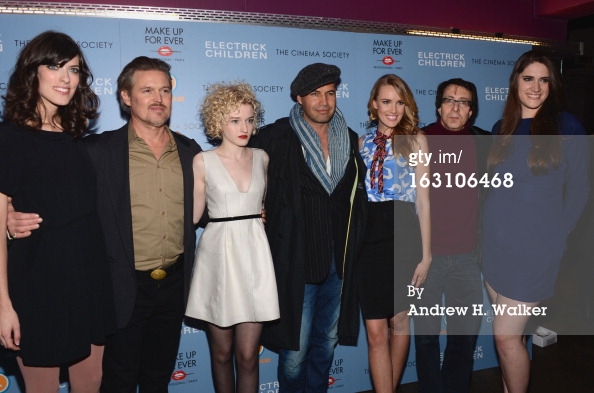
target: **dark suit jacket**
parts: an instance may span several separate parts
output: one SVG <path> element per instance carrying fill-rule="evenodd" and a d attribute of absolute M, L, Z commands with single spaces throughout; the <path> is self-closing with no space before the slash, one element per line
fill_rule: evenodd
<path fill-rule="evenodd" d="M 274 262 L 281 316 L 279 321 L 266 324 L 262 336 L 262 341 L 268 348 L 298 350 L 305 285 L 304 254 L 303 250 L 307 246 L 304 233 L 305 229 L 301 204 L 301 193 L 299 183 L 299 160 L 303 155 L 300 141 L 291 127 L 288 118 L 283 118 L 261 129 L 256 137 L 249 142 L 255 147 L 263 148 L 269 155 L 267 195 L 265 202 L 267 219 L 266 230 Z M 359 307 L 354 266 L 365 226 L 365 206 L 367 198 L 364 183 L 366 167 L 358 152 L 357 134 L 349 130 L 351 145 L 351 160 L 357 160 L 359 175 L 345 253 L 340 256 L 343 260 L 343 282 L 338 329 L 339 343 L 343 345 L 356 345 L 359 328 Z"/>
<path fill-rule="evenodd" d="M 135 265 L 133 242 L 129 176 L 128 123 L 118 130 L 87 136 L 84 140 L 95 169 L 97 177 L 97 201 L 99 218 L 105 235 L 107 252 L 114 290 L 118 328 L 122 328 L 129 322 L 135 302 L 137 288 L 136 284 Z M 193 182 L 192 159 L 202 149 L 194 140 L 173 132 L 177 147 L 183 173 L 184 197 L 184 268 L 185 294 L 187 298 L 193 264 L 196 239 L 195 228 L 193 221 Z"/>

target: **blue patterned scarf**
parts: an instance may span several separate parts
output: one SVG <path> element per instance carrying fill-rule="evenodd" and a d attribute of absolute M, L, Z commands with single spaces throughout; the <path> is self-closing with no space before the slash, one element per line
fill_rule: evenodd
<path fill-rule="evenodd" d="M 317 134 L 308 122 L 304 119 L 301 104 L 295 104 L 291 110 L 290 115 L 290 122 L 291 126 L 299 138 L 301 144 L 305 151 L 305 160 L 308 167 L 324 187 L 328 194 L 331 194 L 342 178 L 350 156 L 350 144 L 348 128 L 343 115 L 337 107 L 329 125 L 328 145 L 331 173 L 326 172 L 326 164 L 320 140 Z"/>

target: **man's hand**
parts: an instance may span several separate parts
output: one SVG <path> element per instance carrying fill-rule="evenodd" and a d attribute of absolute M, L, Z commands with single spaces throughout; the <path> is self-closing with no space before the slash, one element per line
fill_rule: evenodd
<path fill-rule="evenodd" d="M 28 213 L 16 212 L 12 204 L 12 198 L 8 197 L 8 205 L 7 228 L 10 234 L 14 238 L 22 238 L 30 236 L 32 231 L 39 228 L 39 224 L 42 222 L 42 218 L 36 213 Z"/>
<path fill-rule="evenodd" d="M 266 224 L 266 212 L 265 208 L 262 208 L 261 213 L 261 217 L 263 224 Z"/>

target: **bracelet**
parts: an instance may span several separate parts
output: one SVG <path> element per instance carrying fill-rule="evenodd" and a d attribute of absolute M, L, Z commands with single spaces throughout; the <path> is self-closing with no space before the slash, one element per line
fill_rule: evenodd
<path fill-rule="evenodd" d="M 6 233 L 8 240 L 12 240 L 16 239 L 16 236 L 11 235 L 9 231 L 7 229 Z"/>

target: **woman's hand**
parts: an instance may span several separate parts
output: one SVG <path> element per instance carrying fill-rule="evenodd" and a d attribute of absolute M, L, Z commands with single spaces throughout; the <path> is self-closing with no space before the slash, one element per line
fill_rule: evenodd
<path fill-rule="evenodd" d="M 417 266 L 413 275 L 411 284 L 417 288 L 422 286 L 425 281 L 426 280 L 431 263 L 431 258 L 424 258 Z"/>
<path fill-rule="evenodd" d="M 6 306 L 0 307 L 0 344 L 7 349 L 15 350 L 19 350 L 20 340 L 21 336 L 19 319 L 11 304 Z"/>

